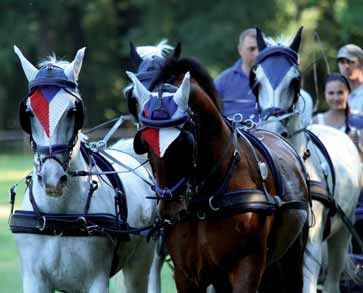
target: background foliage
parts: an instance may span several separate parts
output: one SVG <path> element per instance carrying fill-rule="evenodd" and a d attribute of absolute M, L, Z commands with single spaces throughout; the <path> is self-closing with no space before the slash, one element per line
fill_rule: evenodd
<path fill-rule="evenodd" d="M 80 76 L 80 87 L 87 108 L 88 126 L 114 117 L 121 112 L 127 112 L 126 104 L 122 96 L 122 89 L 128 81 L 123 72 L 127 69 L 133 69 L 128 58 L 128 44 L 131 39 L 136 45 L 153 44 L 166 37 L 173 46 L 180 40 L 183 46 L 183 54 L 197 57 L 206 65 L 214 76 L 238 58 L 236 47 L 239 31 L 252 26 L 260 26 L 268 35 L 293 34 L 301 24 L 305 27 L 301 52 L 301 66 L 305 82 L 304 87 L 316 98 L 316 93 L 314 89 L 312 64 L 316 59 L 320 91 L 323 79 L 327 71 L 321 52 L 326 52 L 331 71 L 336 71 L 335 56 L 337 50 L 341 45 L 350 42 L 363 46 L 363 19 L 360 14 L 363 9 L 363 2 L 359 0 L 300 0 L 290 1 L 278 0 L 230 1 L 160 0 L 65 0 L 51 1 L 33 0 L 29 1 L 1 0 L 0 5 L 0 130 L 18 128 L 16 116 L 18 101 L 27 94 L 27 84 L 18 61 L 13 51 L 13 44 L 19 46 L 25 55 L 34 63 L 54 52 L 60 57 L 68 60 L 72 59 L 77 49 L 87 45 L 87 50 L 83 69 Z M 321 44 L 313 41 L 314 31 L 320 36 Z"/>

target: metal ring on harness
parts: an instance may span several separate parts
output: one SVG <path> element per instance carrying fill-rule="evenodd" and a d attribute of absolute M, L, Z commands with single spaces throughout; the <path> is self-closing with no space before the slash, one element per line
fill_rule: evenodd
<path fill-rule="evenodd" d="M 236 123 L 241 123 L 244 119 L 243 120 L 243 115 L 240 113 L 235 113 L 232 117 L 232 121 Z"/>
<path fill-rule="evenodd" d="M 198 211 L 197 214 L 197 218 L 200 220 L 205 220 L 206 218 L 206 213 L 203 211 Z"/>
<path fill-rule="evenodd" d="M 46 217 L 44 216 L 42 216 L 43 223 L 41 227 L 36 227 L 40 230 L 38 231 L 44 231 L 46 227 L 47 221 L 46 222 Z"/>
<path fill-rule="evenodd" d="M 212 201 L 214 197 L 215 196 L 211 196 L 208 201 L 209 202 L 209 206 L 211 210 L 216 211 L 220 210 L 220 208 L 216 208 L 212 205 Z"/>
<path fill-rule="evenodd" d="M 78 219 L 79 221 L 83 223 L 85 228 L 81 230 L 85 231 L 87 228 L 87 221 L 84 216 L 80 216 Z"/>

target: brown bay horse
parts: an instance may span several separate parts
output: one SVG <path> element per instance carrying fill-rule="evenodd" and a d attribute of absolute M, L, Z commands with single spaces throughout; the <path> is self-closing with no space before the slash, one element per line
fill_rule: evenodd
<path fill-rule="evenodd" d="M 160 203 L 160 215 L 163 221 L 166 244 L 175 268 L 175 279 L 178 292 L 205 292 L 210 283 L 219 292 L 301 292 L 303 287 L 303 254 L 307 238 L 308 224 L 309 194 L 304 167 L 293 148 L 277 134 L 263 130 L 243 131 L 236 128 L 233 123 L 224 119 L 220 113 L 218 97 L 211 78 L 204 68 L 195 60 L 190 58 L 169 58 L 154 82 L 151 91 L 147 90 L 132 73 L 127 72 L 134 84 L 133 93 L 138 100 L 140 128 L 133 143 L 137 153 L 147 152 L 156 180 L 155 190 Z"/>

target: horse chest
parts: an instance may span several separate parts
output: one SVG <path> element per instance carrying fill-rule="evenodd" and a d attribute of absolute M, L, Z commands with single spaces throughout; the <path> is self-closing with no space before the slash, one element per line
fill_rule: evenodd
<path fill-rule="evenodd" d="M 22 270 L 27 274 L 34 274 L 41 278 L 44 278 L 58 288 L 62 289 L 62 286 L 67 286 L 73 288 L 79 287 L 79 282 L 92 278 L 97 270 L 109 270 L 111 266 L 112 254 L 112 244 L 108 239 L 99 237 L 90 238 L 80 237 L 71 237 L 63 238 L 55 236 L 44 236 L 21 234 L 16 235 L 17 246 L 20 247 L 19 252 L 21 259 Z"/>

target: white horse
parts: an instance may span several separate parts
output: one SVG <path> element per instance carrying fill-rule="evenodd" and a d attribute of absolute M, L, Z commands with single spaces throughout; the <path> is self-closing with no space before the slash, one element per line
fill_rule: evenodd
<path fill-rule="evenodd" d="M 300 73 L 298 69 L 297 54 L 300 45 L 301 33 L 301 28 L 289 47 L 280 43 L 271 43 L 267 45 L 259 29 L 257 35 L 257 41 L 260 52 L 257 58 L 257 64 L 253 73 L 255 77 L 250 79 L 255 81 L 251 85 L 257 97 L 262 118 L 261 126 L 285 135 L 296 149 L 300 156 L 304 158 L 307 171 L 311 180 L 320 182 L 326 185 L 324 191 L 335 192 L 331 195 L 350 220 L 354 223 L 354 213 L 361 187 L 362 173 L 358 151 L 347 135 L 331 127 L 320 125 L 312 125 L 310 129 L 321 141 L 326 148 L 333 163 L 333 167 L 336 175 L 336 181 L 335 190 L 333 191 L 331 170 L 327 161 L 320 150 L 312 142 L 305 130 L 301 114 L 304 110 L 299 93 L 299 85 Z M 323 236 L 325 228 L 329 220 L 329 209 L 319 201 L 312 199 L 312 225 L 310 229 L 308 242 L 306 247 L 304 271 L 304 292 L 316 293 L 318 279 L 321 268 L 323 249 L 327 247 L 328 262 L 327 273 L 324 284 L 323 292 L 334 293 L 339 291 L 339 282 L 345 263 L 348 258 L 348 248 L 351 238 L 347 228 L 339 215 L 332 216 L 330 233 L 326 239 L 327 245 L 323 245 L 324 241 Z"/>
<path fill-rule="evenodd" d="M 22 204 L 21 210 L 32 211 L 36 220 L 41 224 L 32 229 L 43 231 L 52 230 L 43 214 L 84 215 L 84 228 L 79 232 L 92 231 L 99 236 L 83 236 L 41 235 L 30 233 L 16 233 L 15 235 L 20 261 L 24 292 L 43 293 L 59 290 L 67 292 L 108 292 L 111 267 L 114 273 L 122 269 L 124 276 L 126 292 L 147 292 L 149 271 L 153 257 L 154 243 L 146 241 L 144 237 L 131 235 L 129 241 L 118 241 L 117 237 L 101 236 L 103 230 L 97 230 L 97 226 L 86 222 L 86 212 L 88 203 L 88 216 L 98 213 L 116 215 L 115 201 L 116 192 L 105 175 L 92 175 L 100 172 L 100 168 L 91 165 L 82 154 L 79 133 L 83 120 L 83 103 L 78 93 L 77 82 L 84 56 L 85 48 L 79 50 L 72 62 L 58 61 L 53 57 L 41 64 L 39 69 L 32 65 L 23 55 L 18 48 L 14 46 L 15 51 L 19 58 L 30 87 L 30 94 L 20 105 L 20 118 L 23 129 L 30 134 L 34 155 L 34 166 L 31 179 Z M 105 150 L 128 168 L 111 162 L 123 185 L 125 198 L 117 197 L 127 200 L 128 215 L 127 222 L 130 227 L 141 228 L 153 223 L 156 206 L 155 202 L 145 198 L 154 194 L 147 182 L 149 179 L 147 171 L 137 160 L 128 154 L 117 151 Z M 88 176 L 71 176 L 78 171 L 88 171 Z M 93 180 L 92 186 L 99 185 L 93 193 L 89 191 Z M 55 235 L 60 231 L 53 227 Z M 123 210 L 121 216 L 126 217 Z M 135 169 L 132 173 L 128 169 Z M 88 197 L 90 193 L 90 203 Z"/>

